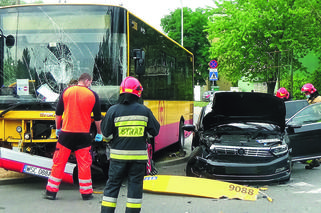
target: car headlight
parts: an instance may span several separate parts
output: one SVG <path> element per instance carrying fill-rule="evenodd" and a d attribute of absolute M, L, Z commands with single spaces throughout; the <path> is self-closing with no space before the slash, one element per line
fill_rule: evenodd
<path fill-rule="evenodd" d="M 273 155 L 279 156 L 284 154 L 288 152 L 288 146 L 285 144 L 282 145 L 272 146 L 270 150 Z"/>

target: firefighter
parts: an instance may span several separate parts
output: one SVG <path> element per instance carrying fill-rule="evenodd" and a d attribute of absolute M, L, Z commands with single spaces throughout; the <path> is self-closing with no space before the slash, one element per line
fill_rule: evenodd
<path fill-rule="evenodd" d="M 97 94 L 88 88 L 91 84 L 92 78 L 89 74 L 85 73 L 79 77 L 77 85 L 71 86 L 64 90 L 59 99 L 56 110 L 56 135 L 59 136 L 56 146 L 56 150 L 53 157 L 53 164 L 51 174 L 48 180 L 45 197 L 47 199 L 55 200 L 64 172 L 65 167 L 71 152 L 74 152 L 77 160 L 79 184 L 79 189 L 83 200 L 89 200 L 93 198 L 92 193 L 93 193 L 91 175 L 91 168 L 92 158 L 90 153 L 92 140 L 90 135 L 91 117 L 91 113 L 93 112 L 97 130 L 96 141 L 102 141 L 102 136 L 100 127 L 101 119 L 100 101 Z M 62 122 L 62 115 L 64 115 L 64 118 Z"/>
<path fill-rule="evenodd" d="M 126 213 L 138 213 L 141 209 L 143 190 L 143 179 L 146 171 L 146 163 L 148 159 L 147 147 L 146 143 L 147 137 L 147 133 L 154 137 L 159 134 L 160 125 L 152 113 L 151 110 L 139 102 L 143 88 L 139 81 L 133 77 L 126 77 L 121 83 L 120 88 L 119 103 L 109 108 L 101 124 L 102 134 L 106 137 L 112 135 L 113 138 L 110 142 L 110 158 L 109 177 L 105 187 L 101 208 L 101 213 L 113 213 L 116 208 L 116 203 L 121 185 L 123 180 L 127 177 L 128 183 L 127 201 L 126 208 Z"/>
<path fill-rule="evenodd" d="M 276 97 L 283 99 L 285 101 L 291 100 L 290 99 L 290 93 L 285 89 L 287 88 L 282 87 L 278 89 L 276 93 Z"/>
<path fill-rule="evenodd" d="M 321 102 L 321 97 L 316 89 L 311 83 L 306 83 L 308 84 L 303 85 L 302 89 L 301 87 L 301 92 L 304 93 L 307 99 L 309 104 L 311 104 Z"/>
<path fill-rule="evenodd" d="M 313 104 L 316 103 L 321 102 L 321 97 L 318 92 L 316 88 L 310 83 L 305 83 L 301 89 L 301 92 L 304 93 L 306 97 L 309 104 Z M 309 164 L 304 167 L 307 169 L 311 169 L 315 167 L 319 167 L 320 165 L 320 159 L 315 159 L 311 160 L 307 160 L 305 163 Z"/>

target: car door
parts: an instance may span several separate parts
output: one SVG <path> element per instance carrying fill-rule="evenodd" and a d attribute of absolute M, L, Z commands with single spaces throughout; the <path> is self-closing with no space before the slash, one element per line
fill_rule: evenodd
<path fill-rule="evenodd" d="M 294 161 L 301 159 L 305 159 L 311 157 L 321 156 L 321 103 L 318 103 L 307 106 L 293 116 L 287 122 L 286 129 L 289 139 L 289 147 L 291 151 L 292 149 L 291 155 Z"/>

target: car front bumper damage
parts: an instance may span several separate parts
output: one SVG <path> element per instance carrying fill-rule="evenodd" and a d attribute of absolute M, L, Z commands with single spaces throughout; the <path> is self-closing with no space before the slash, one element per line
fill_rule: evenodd
<path fill-rule="evenodd" d="M 289 180 L 291 175 L 291 161 L 288 154 L 280 157 L 278 157 L 268 161 L 257 163 L 250 163 L 228 162 L 216 161 L 198 156 L 188 162 L 187 168 L 192 176 L 201 177 L 232 182 L 236 182 L 241 183 L 246 182 L 257 183 L 280 182 Z"/>

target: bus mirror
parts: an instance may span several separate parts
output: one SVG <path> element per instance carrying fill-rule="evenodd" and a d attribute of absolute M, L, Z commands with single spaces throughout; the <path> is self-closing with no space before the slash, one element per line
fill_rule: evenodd
<path fill-rule="evenodd" d="M 14 46 L 15 42 L 15 40 L 14 36 L 10 35 L 6 36 L 6 46 L 10 48 L 10 47 Z"/>
<path fill-rule="evenodd" d="M 133 52 L 133 58 L 135 61 L 135 73 L 138 75 L 143 75 L 145 72 L 145 52 L 143 50 L 139 49 L 134 49 Z"/>

